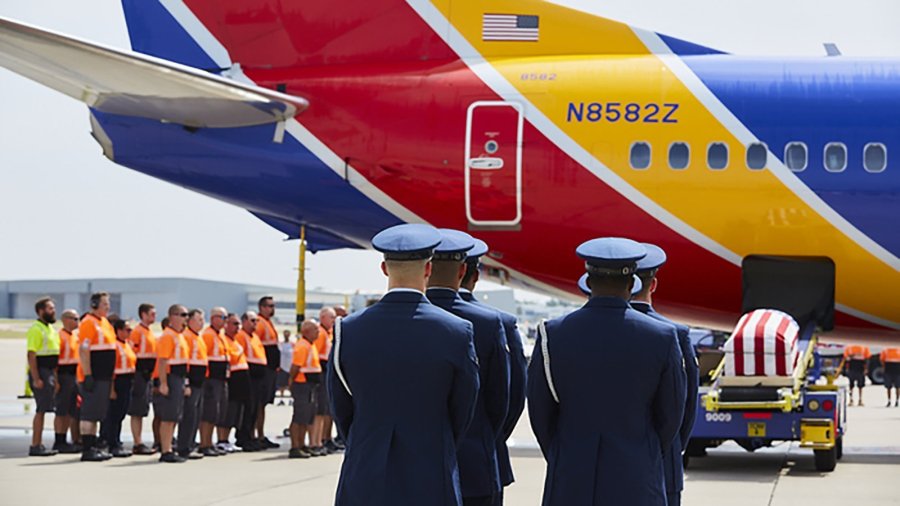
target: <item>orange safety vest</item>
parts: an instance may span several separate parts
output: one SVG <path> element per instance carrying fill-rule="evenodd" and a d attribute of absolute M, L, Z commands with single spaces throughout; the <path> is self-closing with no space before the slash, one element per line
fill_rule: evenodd
<path fill-rule="evenodd" d="M 318 337 L 314 343 L 318 351 L 319 355 L 321 361 L 327 361 L 333 344 L 333 330 L 326 330 L 323 326 L 319 325 L 319 333 Z"/>
<path fill-rule="evenodd" d="M 83 317 L 79 327 L 78 340 L 79 338 L 79 348 L 84 348 L 89 349 L 91 353 L 100 352 L 115 352 L 115 347 L 116 339 L 113 327 L 105 317 L 98 318 L 90 312 Z M 77 378 L 79 382 L 83 382 L 85 377 L 82 365 L 79 360 L 77 371 Z"/>
<path fill-rule="evenodd" d="M 223 335 L 221 331 L 217 332 L 211 327 L 207 327 L 202 334 L 202 338 L 206 346 L 207 358 L 210 361 L 229 361 L 228 352 L 228 343 Z"/>
<path fill-rule="evenodd" d="M 302 337 L 295 342 L 292 365 L 298 366 L 299 370 L 297 374 L 294 378 L 294 382 L 303 383 L 307 382 L 306 373 L 321 373 L 322 371 L 317 349 L 308 341 Z"/>
<path fill-rule="evenodd" d="M 238 333 L 235 340 L 237 342 L 241 345 L 246 355 L 247 362 L 254 364 L 263 365 L 267 365 L 265 350 L 259 338 L 255 335 L 249 335 L 242 328 Z"/>
<path fill-rule="evenodd" d="M 881 352 L 880 356 L 882 364 L 893 363 L 900 363 L 900 348 L 886 348 Z"/>
<path fill-rule="evenodd" d="M 76 365 L 80 362 L 78 339 L 74 334 L 62 328 L 59 333 L 60 339 L 60 344 L 59 365 Z"/>
<path fill-rule="evenodd" d="M 127 374 L 132 374 L 135 372 L 137 359 L 136 355 L 130 343 L 126 342 L 117 341 L 115 344 L 116 348 L 116 364 L 115 373 L 116 375 Z"/>
<path fill-rule="evenodd" d="M 189 347 L 187 342 L 182 334 L 169 327 L 165 329 L 162 335 L 157 342 L 157 354 L 158 356 L 156 370 L 154 376 L 158 378 L 160 360 L 167 359 L 167 373 L 171 373 L 171 367 L 175 365 L 187 365 L 189 354 Z"/>
<path fill-rule="evenodd" d="M 236 341 L 237 334 L 234 339 L 226 335 L 223 335 L 227 342 L 229 355 L 230 371 L 237 371 L 250 369 L 244 351 L 244 349 L 242 345 Z"/>
<path fill-rule="evenodd" d="M 260 315 L 258 324 L 254 332 L 264 346 L 278 345 L 278 333 L 271 321 L 267 318 Z"/>
<path fill-rule="evenodd" d="M 208 357 L 206 344 L 203 339 L 201 339 L 199 335 L 189 328 L 186 328 L 184 334 L 186 340 L 189 348 L 189 365 L 207 366 Z"/>
<path fill-rule="evenodd" d="M 156 358 L 156 352 L 157 338 L 151 329 L 140 323 L 131 331 L 130 338 L 134 348 L 138 359 L 149 358 Z"/>
<path fill-rule="evenodd" d="M 845 348 L 844 355 L 845 358 L 855 360 L 868 360 L 871 356 L 871 352 L 869 348 L 865 346 L 859 345 L 850 345 Z"/>

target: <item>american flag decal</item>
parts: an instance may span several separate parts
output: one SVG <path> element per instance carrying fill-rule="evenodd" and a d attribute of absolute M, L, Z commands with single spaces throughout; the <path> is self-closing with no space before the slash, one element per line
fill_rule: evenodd
<path fill-rule="evenodd" d="M 483 14 L 482 37 L 484 41 L 533 41 L 535 42 L 539 40 L 539 15 L 493 14 Z"/>

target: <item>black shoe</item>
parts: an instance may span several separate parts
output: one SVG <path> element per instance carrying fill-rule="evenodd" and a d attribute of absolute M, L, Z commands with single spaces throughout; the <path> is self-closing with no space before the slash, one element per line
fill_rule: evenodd
<path fill-rule="evenodd" d="M 53 449 L 54 450 L 61 454 L 74 454 L 79 453 L 83 450 L 81 448 L 75 445 L 65 442 L 67 443 L 54 444 Z"/>
<path fill-rule="evenodd" d="M 151 448 L 146 445 L 142 443 L 141 444 L 134 446 L 132 451 L 134 455 L 154 455 L 157 451 L 156 447 Z"/>
<path fill-rule="evenodd" d="M 45 457 L 57 455 L 58 451 L 54 449 L 48 449 L 42 444 L 35 446 L 29 446 L 29 456 L 34 456 Z"/>
<path fill-rule="evenodd" d="M 289 451 L 289 458 L 298 458 L 307 459 L 312 456 L 301 448 L 291 448 Z"/>
<path fill-rule="evenodd" d="M 132 452 L 125 449 L 121 446 L 117 446 L 112 449 L 110 453 L 112 457 L 119 458 L 126 458 L 132 456 Z"/>
<path fill-rule="evenodd" d="M 276 449 L 280 448 L 280 444 L 274 442 L 270 440 L 266 437 L 261 438 L 259 441 L 260 446 L 266 449 Z"/>
<path fill-rule="evenodd" d="M 90 448 L 83 451 L 82 455 L 80 460 L 84 462 L 101 462 L 107 460 L 103 453 L 95 448 Z"/>
<path fill-rule="evenodd" d="M 199 449 L 199 452 L 205 457 L 217 457 L 221 455 L 215 448 L 211 447 L 204 447 Z"/>
<path fill-rule="evenodd" d="M 251 441 L 236 442 L 236 446 L 240 448 L 242 452 L 255 452 L 260 450 L 256 442 L 251 440 Z"/>
<path fill-rule="evenodd" d="M 162 454 L 159 460 L 160 462 L 171 463 L 181 463 L 186 462 L 186 459 L 172 452 Z"/>
<path fill-rule="evenodd" d="M 333 440 L 329 440 L 324 443 L 324 447 L 328 453 L 329 454 L 337 453 L 343 450 L 342 449 L 342 448 L 337 445 Z"/>
<path fill-rule="evenodd" d="M 320 447 L 309 448 L 309 452 L 312 457 L 318 457 L 327 456 L 328 452 L 326 448 L 320 446 Z"/>
<path fill-rule="evenodd" d="M 104 460 L 108 460 L 112 458 L 112 456 L 108 451 L 101 449 L 98 452 Z"/>
<path fill-rule="evenodd" d="M 99 450 L 104 451 L 108 450 L 108 443 L 104 440 L 99 440 L 99 438 L 95 445 L 95 447 Z"/>
<path fill-rule="evenodd" d="M 199 448 L 195 448 L 190 451 L 186 457 L 190 460 L 198 460 L 204 458 L 204 453 L 200 452 Z"/>

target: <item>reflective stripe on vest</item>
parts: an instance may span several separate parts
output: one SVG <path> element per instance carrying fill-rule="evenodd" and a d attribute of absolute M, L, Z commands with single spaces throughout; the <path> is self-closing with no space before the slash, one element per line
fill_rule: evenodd
<path fill-rule="evenodd" d="M 60 330 L 60 352 L 59 365 L 70 365 L 79 363 L 79 358 L 76 353 L 74 348 L 71 345 L 72 334 L 64 329 Z M 67 336 L 63 341 L 63 335 Z"/>
<path fill-rule="evenodd" d="M 147 333 L 149 329 L 145 331 L 140 332 L 141 339 L 139 347 L 136 351 L 137 358 L 156 358 L 157 354 L 155 352 L 147 351 L 148 342 L 147 337 Z M 140 325 L 146 329 L 142 323 L 138 325 Z"/>
<path fill-rule="evenodd" d="M 123 344 L 118 341 L 115 344 L 117 350 L 120 358 L 116 365 L 115 374 L 127 374 L 136 372 L 134 367 L 129 367 L 127 358 L 128 358 L 125 350 Z"/>
<path fill-rule="evenodd" d="M 322 371 L 321 366 L 313 366 L 313 361 L 314 353 L 317 353 L 313 345 L 304 339 L 303 340 L 301 345 L 307 348 L 308 350 L 306 363 L 298 370 L 302 373 L 321 373 Z"/>
<path fill-rule="evenodd" d="M 184 365 L 188 362 L 187 358 L 183 355 L 179 340 L 178 339 L 178 334 L 175 334 L 173 330 L 167 328 L 165 333 L 170 333 L 174 342 L 174 357 L 168 359 L 168 365 Z"/>
<path fill-rule="evenodd" d="M 538 328 L 541 341 L 541 350 L 543 358 L 543 363 L 544 371 L 548 387 L 554 400 L 558 404 L 559 400 L 552 377 L 550 365 L 550 359 L 548 343 L 548 336 L 546 328 L 546 320 L 543 320 L 540 324 Z"/>
<path fill-rule="evenodd" d="M 260 339 L 264 346 L 273 345 L 278 345 L 278 334 L 274 327 L 274 326 L 268 318 L 260 316 L 264 323 L 262 325 L 264 330 L 263 335 Z M 270 329 L 274 332 L 274 336 L 270 336 Z"/>
<path fill-rule="evenodd" d="M 335 343 L 334 345 L 333 366 L 338 377 L 348 394 L 352 396 L 352 392 L 342 370 L 340 359 L 341 335 L 341 328 L 342 318 L 338 317 L 335 321 L 334 326 L 334 339 Z"/>

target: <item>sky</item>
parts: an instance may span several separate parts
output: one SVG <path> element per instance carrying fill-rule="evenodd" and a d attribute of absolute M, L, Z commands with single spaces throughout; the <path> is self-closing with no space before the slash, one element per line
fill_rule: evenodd
<path fill-rule="evenodd" d="M 243 210 L 114 164 L 102 156 L 100 146 L 91 138 L 86 105 L 0 68 L 0 280 L 99 277 L 190 277 L 290 287 L 296 283 L 297 245 Z M 900 5 L 894 1 L 851 2 L 828 0 L 760 0 L 739 2 L 716 0 L 617 0 L 613 1 L 559 0 L 561 4 L 737 54 L 824 56 L 823 42 L 835 42 L 846 56 L 900 57 L 900 32 L 895 26 L 900 14 Z M 0 15 L 123 49 L 131 49 L 119 0 L 2 0 Z M 383 291 L 386 282 L 378 267 L 380 255 L 371 251 L 339 250 L 307 256 L 307 286 L 341 290 Z"/>

